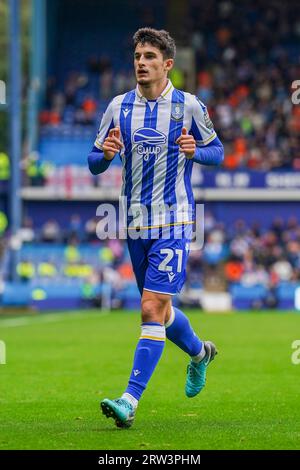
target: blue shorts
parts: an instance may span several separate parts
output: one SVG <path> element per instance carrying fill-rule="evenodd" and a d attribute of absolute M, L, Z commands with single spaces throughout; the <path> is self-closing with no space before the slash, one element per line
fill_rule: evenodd
<path fill-rule="evenodd" d="M 192 225 L 181 226 L 173 226 L 168 238 L 163 238 L 163 233 L 161 228 L 156 238 L 153 238 L 153 232 L 151 238 L 145 235 L 133 240 L 128 235 L 127 240 L 130 255 L 138 287 L 142 296 L 143 289 L 159 293 L 175 295 L 182 289 L 186 276 L 186 266 L 189 253 L 192 233 Z"/>

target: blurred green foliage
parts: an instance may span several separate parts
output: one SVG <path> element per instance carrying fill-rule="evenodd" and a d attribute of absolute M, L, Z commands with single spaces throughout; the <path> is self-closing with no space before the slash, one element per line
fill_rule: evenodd
<path fill-rule="evenodd" d="M 30 34 L 31 4 L 31 0 L 20 0 L 21 14 L 21 26 L 22 70 L 22 97 L 23 105 L 26 101 L 27 97 L 28 80 L 29 68 Z M 7 85 L 7 93 L 9 88 L 9 5 L 9 0 L 0 0 L 0 80 L 4 80 Z M 0 111 L 0 151 L 8 151 L 8 115 L 2 108 Z"/>

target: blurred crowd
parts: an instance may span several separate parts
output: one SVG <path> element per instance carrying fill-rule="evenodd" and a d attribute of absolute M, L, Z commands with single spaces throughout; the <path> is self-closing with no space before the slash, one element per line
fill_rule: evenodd
<path fill-rule="evenodd" d="M 178 46 L 191 46 L 195 52 L 196 74 L 195 93 L 207 105 L 216 129 L 225 147 L 225 169 L 245 168 L 266 170 L 280 168 L 300 169 L 300 107 L 292 104 L 292 82 L 300 77 L 300 48 L 300 20 L 293 7 L 293 2 L 265 1 L 249 2 L 235 2 L 231 0 L 203 2 L 192 0 L 188 3 L 189 13 L 183 21 L 177 41 Z M 49 78 L 47 100 L 47 109 L 43 110 L 40 116 L 41 125 L 45 127 L 70 125 L 95 126 L 99 125 L 99 114 L 110 98 L 134 87 L 135 81 L 131 71 L 132 63 L 125 63 L 123 69 L 114 70 L 112 58 L 102 55 L 90 57 L 86 65 L 86 71 L 79 73 L 73 72 L 66 76 L 64 88 L 59 91 L 54 80 Z M 185 87 L 184 74 L 175 68 L 172 78 L 176 87 Z M 154 16 L 148 13 L 149 26 L 155 26 Z"/>
<path fill-rule="evenodd" d="M 22 225 L 21 236 L 24 243 L 30 243 L 66 244 L 75 243 L 75 244 L 86 243 L 92 243 L 99 242 L 99 238 L 97 236 L 97 225 L 99 221 L 98 217 L 91 218 L 83 222 L 81 218 L 78 214 L 72 214 L 68 225 L 64 228 L 54 219 L 49 219 L 38 229 L 33 226 L 33 220 L 29 217 L 25 217 Z"/>
<path fill-rule="evenodd" d="M 269 229 L 263 229 L 259 223 L 253 223 L 250 227 L 244 219 L 237 220 L 233 226 L 227 227 L 222 223 L 216 221 L 212 214 L 207 213 L 205 219 L 205 226 L 206 238 L 203 250 L 191 252 L 192 264 L 205 272 L 205 265 L 223 267 L 223 274 L 228 284 L 240 283 L 245 286 L 251 286 L 259 284 L 268 287 L 276 286 L 281 282 L 287 281 L 291 282 L 300 281 L 300 227 L 296 217 L 290 217 L 286 222 L 280 217 L 274 219 Z"/>
<path fill-rule="evenodd" d="M 198 249 L 195 242 L 189 257 L 186 286 L 197 289 L 227 290 L 232 286 L 237 284 L 247 287 L 261 285 L 271 290 L 283 282 L 300 282 L 300 227 L 296 218 L 292 217 L 286 221 L 276 217 L 268 229 L 263 229 L 258 222 L 250 226 L 242 219 L 237 220 L 231 227 L 225 227 L 224 223 L 218 222 L 211 213 L 207 212 L 205 216 L 205 240 L 203 248 Z M 24 221 L 22 232 L 23 246 L 35 247 L 40 246 L 47 248 L 38 258 L 44 269 L 44 275 L 57 278 L 61 276 L 84 278 L 93 277 L 99 280 L 108 275 L 111 282 L 116 289 L 125 283 L 135 281 L 125 240 L 116 239 L 100 241 L 96 234 L 99 218 L 92 218 L 83 223 L 79 215 L 75 214 L 71 218 L 69 225 L 64 231 L 55 220 L 48 220 L 38 231 L 33 228 L 32 220 L 28 218 Z M 21 258 L 23 265 L 19 273 L 24 282 L 43 273 L 25 251 Z M 58 246 L 63 247 L 63 256 L 58 255 L 54 261 L 52 254 Z M 209 285 L 213 280 L 214 286 Z"/>
<path fill-rule="evenodd" d="M 243 166 L 250 169 L 291 168 L 300 169 L 300 108 L 292 103 L 292 82 L 300 77 L 300 48 L 300 21 L 298 16 L 294 14 L 293 2 L 239 2 L 225 1 L 223 2 L 208 2 L 202 10 L 191 7 L 194 13 L 191 17 L 191 44 L 196 52 L 198 73 L 198 96 L 210 106 L 212 118 L 222 140 L 226 146 L 226 154 L 225 167 L 232 169 Z"/>

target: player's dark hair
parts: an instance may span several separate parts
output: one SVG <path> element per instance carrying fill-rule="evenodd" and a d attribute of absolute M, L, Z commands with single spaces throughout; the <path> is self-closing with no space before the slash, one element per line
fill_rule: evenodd
<path fill-rule="evenodd" d="M 170 58 L 174 59 L 176 52 L 176 47 L 174 39 L 170 35 L 167 31 L 163 30 L 158 30 L 148 27 L 141 28 L 133 35 L 134 50 L 138 44 L 144 45 L 146 43 L 150 44 L 155 47 L 159 49 L 162 53 L 165 60 Z"/>

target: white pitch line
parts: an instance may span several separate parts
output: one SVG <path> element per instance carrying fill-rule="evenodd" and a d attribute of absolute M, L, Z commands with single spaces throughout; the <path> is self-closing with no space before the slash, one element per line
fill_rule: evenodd
<path fill-rule="evenodd" d="M 29 322 L 27 321 L 29 320 L 20 318 L 21 319 L 17 319 L 1 320 L 0 323 L 0 327 L 13 327 L 26 325 Z"/>
<path fill-rule="evenodd" d="M 13 319 L 0 320 L 0 327 L 15 327 L 47 323 L 55 322 L 59 322 L 63 321 L 67 319 L 87 318 L 88 314 L 65 314 L 39 314 L 44 316 L 39 316 L 32 318 L 24 317 Z M 95 316 L 100 317 L 107 316 L 111 312 L 101 312 L 94 314 Z"/>

